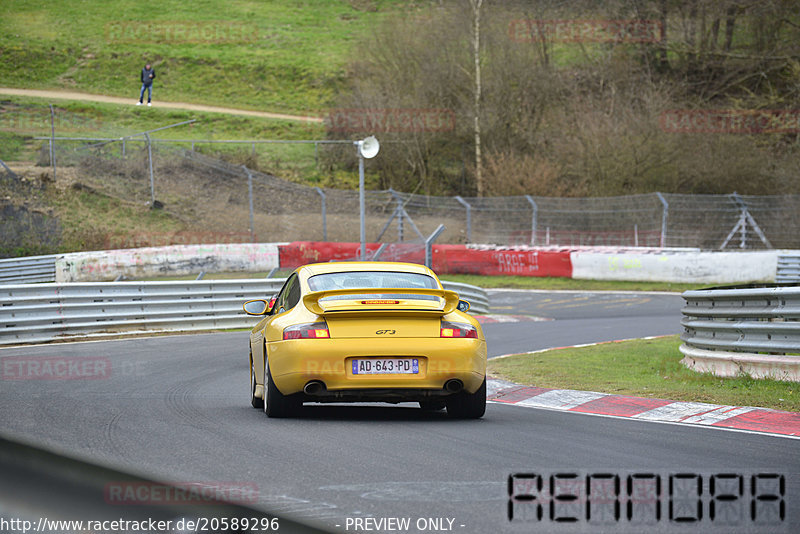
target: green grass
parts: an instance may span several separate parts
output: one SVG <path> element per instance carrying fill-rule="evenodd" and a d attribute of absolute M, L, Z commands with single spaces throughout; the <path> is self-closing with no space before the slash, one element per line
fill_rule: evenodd
<path fill-rule="evenodd" d="M 519 355 L 489 361 L 488 370 L 491 375 L 518 383 L 543 387 L 581 390 L 683 401 L 703 402 L 726 405 L 753 406 L 800 412 L 800 384 L 742 376 L 735 378 L 722 378 L 689 370 L 681 364 L 682 354 L 677 350 L 681 343 L 677 335 L 663 338 L 610 343 L 574 349 L 558 349 L 535 354 Z"/>
<path fill-rule="evenodd" d="M 621 291 L 657 291 L 680 292 L 708 287 L 708 284 L 675 283 L 663 282 L 637 282 L 619 281 L 587 280 L 553 277 L 500 276 L 463 275 L 447 274 L 442 277 L 453 282 L 470 284 L 485 288 L 537 289 L 542 290 Z"/>
<path fill-rule="evenodd" d="M 152 96 L 157 99 L 286 112 L 321 112 L 329 106 L 333 95 L 346 79 L 346 63 L 353 46 L 389 13 L 413 8 L 416 3 L 397 0 L 307 0 L 301 1 L 261 0 L 236 0 L 224 3 L 211 0 L 164 0 L 152 3 L 130 0 L 77 2 L 70 0 L 6 0 L 0 4 L 0 75 L 4 86 L 35 88 L 58 88 L 133 98 L 138 97 L 140 71 L 145 62 L 155 65 L 157 75 Z"/>

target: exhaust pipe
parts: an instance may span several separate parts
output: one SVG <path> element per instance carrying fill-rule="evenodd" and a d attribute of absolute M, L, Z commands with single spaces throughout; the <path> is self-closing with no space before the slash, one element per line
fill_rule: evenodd
<path fill-rule="evenodd" d="M 456 393 L 460 392 L 463 388 L 463 384 L 461 380 L 455 379 L 451 379 L 446 382 L 444 386 L 445 390 L 451 393 Z"/>
<path fill-rule="evenodd" d="M 312 395 L 310 396 L 316 395 L 324 391 L 327 388 L 323 382 L 316 380 L 308 382 L 305 386 L 303 390 L 306 395 Z"/>

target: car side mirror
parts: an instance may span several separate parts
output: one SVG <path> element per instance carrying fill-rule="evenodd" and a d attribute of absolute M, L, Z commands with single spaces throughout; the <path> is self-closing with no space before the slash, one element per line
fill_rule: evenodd
<path fill-rule="evenodd" d="M 459 300 L 457 307 L 458 310 L 465 313 L 470 309 L 470 305 L 468 301 L 463 300 Z"/>
<path fill-rule="evenodd" d="M 258 316 L 267 314 L 270 310 L 270 304 L 266 300 L 260 299 L 254 299 L 256 300 L 251 300 L 244 303 L 243 306 L 244 311 L 249 315 L 253 315 Z"/>

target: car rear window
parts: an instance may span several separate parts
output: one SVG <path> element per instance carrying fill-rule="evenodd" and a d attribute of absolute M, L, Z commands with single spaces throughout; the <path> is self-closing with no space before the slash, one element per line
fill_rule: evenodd
<path fill-rule="evenodd" d="M 357 271 L 351 272 L 328 273 L 313 276 L 308 279 L 309 288 L 313 291 L 366 288 L 372 289 L 393 288 L 439 289 L 436 279 L 427 275 L 416 273 L 380 271 Z M 424 295 L 402 294 L 387 294 L 370 293 L 362 295 L 351 295 L 331 297 L 327 297 L 321 300 L 350 300 L 362 298 L 393 298 L 427 300 L 437 300 L 438 297 Z"/>

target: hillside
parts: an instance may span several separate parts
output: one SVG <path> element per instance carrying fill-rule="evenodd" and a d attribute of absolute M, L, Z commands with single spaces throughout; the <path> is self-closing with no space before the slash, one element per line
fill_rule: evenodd
<path fill-rule="evenodd" d="M 140 71 L 145 62 L 153 63 L 157 74 L 153 98 L 288 113 L 313 113 L 326 109 L 346 74 L 346 60 L 356 40 L 391 12 L 415 4 L 398 0 L 333 1 L 329 0 L 282 1 L 278 0 L 224 2 L 224 10 L 220 10 L 221 3 L 212 0 L 141 2 L 132 0 L 75 2 L 71 0 L 4 0 L 0 5 L 0 85 L 10 87 L 65 89 L 137 99 Z"/>
<path fill-rule="evenodd" d="M 139 182 L 135 200 L 117 187 L 127 176 L 142 180 L 146 172 L 140 135 L 123 146 L 119 138 L 194 119 L 194 123 L 160 131 L 153 137 L 162 141 L 193 140 L 168 146 L 191 150 L 303 185 L 345 189 L 357 187 L 356 159 L 350 145 L 211 143 L 223 140 L 351 140 L 375 133 L 382 143 L 381 154 L 367 165 L 367 187 L 433 195 L 491 196 L 596 197 L 653 193 L 777 195 L 800 194 L 800 17 L 791 1 L 777 0 L 746 4 L 735 1 L 579 0 L 572 2 L 498 0 L 482 4 L 479 36 L 474 31 L 475 14 L 468 0 L 233 1 L 221 13 L 218 2 L 165 0 L 154 5 L 132 2 L 9 0 L 0 3 L 0 86 L 101 95 L 84 101 L 0 95 L 0 155 L 27 179 L 26 185 L 4 183 L 3 220 L 13 221 L 24 250 L 7 241 L 7 248 L 27 253 L 97 247 L 108 236 L 144 225 L 148 233 L 192 232 L 203 228 L 202 209 L 180 194 L 196 186 L 186 182 L 171 192 L 169 211 L 150 212 L 144 206 L 150 195 Z M 59 184 L 51 184 L 47 142 L 34 138 L 50 135 L 50 104 L 54 107 L 56 136 L 113 139 L 108 141 L 74 140 L 58 142 Z M 157 70 L 153 108 L 134 106 L 139 88 L 139 69 L 149 61 Z M 286 114 L 342 119 L 338 123 L 293 121 Z M 99 160 L 121 158 L 117 166 L 86 166 L 89 152 Z M 25 237 L 25 227 L 50 227 L 39 242 Z M 480 93 L 476 100 L 475 62 L 481 68 Z M 480 127 L 480 160 L 476 150 L 475 113 Z M 210 197 L 225 199 L 225 193 L 209 186 Z M 199 109 L 196 104 L 241 111 Z M 49 238 L 62 231 L 60 245 Z M 249 223 L 236 219 L 237 232 Z M 279 230 L 292 239 L 294 228 Z"/>

